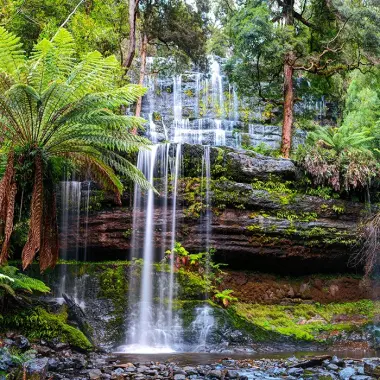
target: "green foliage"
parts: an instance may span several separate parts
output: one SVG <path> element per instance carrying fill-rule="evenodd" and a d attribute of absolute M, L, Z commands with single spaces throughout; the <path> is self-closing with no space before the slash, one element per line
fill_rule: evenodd
<path fill-rule="evenodd" d="M 372 152 L 368 150 L 366 146 L 357 148 L 344 145 L 340 140 L 336 141 L 336 145 L 323 146 L 325 140 L 321 140 L 316 144 L 314 140 L 304 147 L 300 146 L 297 151 L 297 159 L 299 163 L 311 177 L 315 185 L 320 186 L 329 186 L 335 191 L 340 192 L 366 188 L 374 177 L 378 176 L 379 170 L 379 165 Z M 329 140 L 329 144 L 334 142 Z M 353 142 L 354 146 L 358 144 Z M 362 139 L 363 143 L 367 142 Z M 310 137 L 315 138 L 315 135 Z"/>
<path fill-rule="evenodd" d="M 0 349 L 0 357 L 3 355 L 10 356 L 12 363 L 12 368 L 9 368 L 7 373 L 0 370 L 0 376 L 2 379 L 13 380 L 17 380 L 23 378 L 24 366 L 26 362 L 36 357 L 36 350 L 31 350 L 23 351 L 15 347 L 6 348 L 5 346 Z"/>
<path fill-rule="evenodd" d="M 260 190 L 264 190 L 268 192 L 274 199 L 279 201 L 283 205 L 287 205 L 292 202 L 293 202 L 298 193 L 291 187 L 295 184 L 291 181 L 285 181 L 285 182 L 274 176 L 270 176 L 268 180 L 264 181 L 255 179 L 251 185 L 253 189 Z"/>
<path fill-rule="evenodd" d="M 244 149 L 252 151 L 266 156 L 279 157 L 280 157 L 280 153 L 279 150 L 271 148 L 269 145 L 263 142 L 262 142 L 256 146 L 249 145 L 245 145 L 243 144 L 242 146 Z"/>
<path fill-rule="evenodd" d="M 101 270 L 97 272 L 97 276 L 99 283 L 100 290 L 97 296 L 111 301 L 113 305 L 113 311 L 112 316 L 107 323 L 107 333 L 116 341 L 120 341 L 122 334 L 122 327 L 125 321 L 125 311 L 127 307 L 128 280 L 126 272 L 128 269 L 125 262 L 121 265 L 117 265 L 113 264 L 109 265 L 105 265 L 101 264 Z M 142 261 L 136 261 L 130 265 L 136 270 L 136 266 L 141 266 Z M 135 276 L 138 273 L 133 272 Z"/>
<path fill-rule="evenodd" d="M 282 68 L 288 54 L 294 54 L 296 58 L 294 62 L 288 61 L 294 68 L 295 72 L 307 77 L 311 86 L 302 85 L 302 80 L 294 87 L 298 96 L 311 95 L 309 96 L 334 95 L 338 101 L 343 80 L 335 78 L 341 73 L 349 71 L 358 66 L 356 53 L 363 52 L 363 60 L 358 64 L 363 66 L 375 63 L 372 57 L 379 56 L 379 35 L 377 25 L 379 21 L 379 6 L 374 4 L 341 2 L 326 2 L 304 1 L 300 17 L 286 17 L 287 12 L 298 12 L 298 8 L 285 2 L 274 8 L 270 3 L 259 0 L 249 0 L 233 11 L 225 24 L 225 30 L 229 35 L 233 50 L 233 54 L 226 67 L 229 76 L 236 83 L 241 94 L 247 96 L 255 95 L 272 103 L 282 98 Z"/>
<path fill-rule="evenodd" d="M 372 72 L 369 72 L 365 74 L 358 71 L 353 72 L 351 76 L 351 80 L 346 94 L 343 124 L 350 130 L 357 131 L 366 130 L 378 140 L 378 131 L 380 119 L 380 71 L 378 68 Z"/>
<path fill-rule="evenodd" d="M 304 212 L 296 213 L 290 210 L 281 210 L 283 211 L 278 211 L 275 216 L 279 219 L 285 219 L 289 221 L 310 222 L 314 221 L 318 219 L 318 214 L 314 212 Z"/>
<path fill-rule="evenodd" d="M 128 36 L 128 24 L 124 21 L 128 14 L 128 3 L 112 0 L 90 0 L 82 3 L 71 18 L 67 26 L 75 39 L 76 49 L 82 54 L 95 49 L 107 55 L 119 53 L 122 39 Z M 14 1 L 4 1 L 2 10 L 1 21 L 12 32 L 21 37 L 27 52 L 31 51 L 38 40 L 44 38 L 50 39 L 56 32 L 58 28 L 66 19 L 73 10 L 77 3 L 67 0 L 56 1 L 52 0 L 34 0 L 22 1 L 16 0 Z"/>
<path fill-rule="evenodd" d="M 85 350 L 89 350 L 93 347 L 91 344 L 82 332 L 71 326 L 66 323 L 67 315 L 65 312 L 57 315 L 48 313 L 47 311 L 40 307 L 35 307 L 37 308 L 28 309 L 15 314 L 6 314 L 0 315 L 0 328 L 2 332 L 9 330 L 16 330 L 23 334 L 30 339 L 44 339 L 49 340 L 56 338 L 73 346 L 73 347 Z"/>
<path fill-rule="evenodd" d="M 8 266 L 0 266 L 0 308 L 6 303 L 9 298 L 11 298 L 13 302 L 12 303 L 23 301 L 28 301 L 28 296 L 35 293 L 38 294 L 48 293 L 51 289 L 41 281 L 30 277 L 19 272 L 19 271 L 16 267 Z"/>
<path fill-rule="evenodd" d="M 130 104 L 146 91 L 138 86 L 129 85 L 118 88 L 117 78 L 120 68 L 114 56 L 105 58 L 98 52 L 87 53 L 82 60 L 77 60 L 73 36 L 64 29 L 60 29 L 52 40 L 43 39 L 35 46 L 29 60 L 22 52 L 19 39 L 0 28 L 0 43 L 3 47 L 0 54 L 0 74 L 8 79 L 2 82 L 1 108 L 0 112 L 4 127 L 3 132 L 5 139 L 4 148 L 13 149 L 27 162 L 36 155 L 36 150 L 40 151 L 48 163 L 57 165 L 56 159 L 66 162 L 67 158 L 78 166 L 89 166 L 95 178 L 109 190 L 120 192 L 123 186 L 114 173 L 113 168 L 121 174 L 131 178 L 143 186 L 149 186 L 141 173 L 119 153 L 136 151 L 142 146 L 148 144 L 147 140 L 131 134 L 130 129 L 142 127 L 143 119 L 117 114 L 120 107 Z"/>
<path fill-rule="evenodd" d="M 233 292 L 233 290 L 229 289 L 225 289 L 225 290 L 218 292 L 214 294 L 214 297 L 221 302 L 224 307 L 228 307 L 232 302 L 237 302 L 238 300 L 238 298 L 231 295 Z"/>
<path fill-rule="evenodd" d="M 165 262 L 169 262 L 173 261 L 178 275 L 181 286 L 181 291 L 184 295 L 185 298 L 190 298 L 199 297 L 200 294 L 218 294 L 223 292 L 218 291 L 218 286 L 221 281 L 223 273 L 220 268 L 224 265 L 222 264 L 213 262 L 212 257 L 215 250 L 211 249 L 208 252 L 192 254 L 185 249 L 180 242 L 176 242 L 173 250 L 167 250 L 166 255 Z M 229 293 L 223 293 L 226 296 L 226 300 Z"/>
<path fill-rule="evenodd" d="M 356 130 L 351 129 L 348 124 L 343 124 L 340 128 L 330 127 L 326 127 L 318 126 L 314 132 L 310 132 L 308 136 L 309 142 L 311 144 L 318 144 L 327 149 L 330 149 L 339 154 L 346 150 L 358 150 L 362 152 L 368 152 L 370 146 L 370 142 L 374 140 L 374 136 L 369 136 L 367 131 L 362 129 Z"/>

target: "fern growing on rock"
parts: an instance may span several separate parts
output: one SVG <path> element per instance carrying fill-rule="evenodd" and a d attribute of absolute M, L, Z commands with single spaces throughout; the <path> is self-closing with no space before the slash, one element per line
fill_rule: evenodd
<path fill-rule="evenodd" d="M 51 289 L 41 281 L 30 277 L 19 272 L 18 268 L 8 265 L 0 267 L 0 312 L 8 301 L 13 303 L 18 302 L 27 301 L 30 295 L 35 293 L 40 294 L 48 293 Z"/>
<path fill-rule="evenodd" d="M 57 171 L 68 165 L 89 171 L 92 177 L 106 189 L 114 193 L 116 202 L 120 203 L 120 195 L 124 187 L 116 174 L 122 175 L 147 188 L 149 184 L 141 173 L 125 156 L 149 144 L 149 140 L 131 133 L 143 125 L 144 119 L 120 114 L 121 107 L 130 105 L 145 93 L 145 89 L 136 85 L 119 86 L 120 68 L 115 56 L 104 57 L 98 52 L 90 52 L 81 59 L 77 58 L 72 34 L 61 28 L 51 40 L 43 39 L 35 46 L 30 58 L 24 54 L 19 38 L 0 27 L 0 151 L 7 159 L 5 164 L 2 160 L 3 174 L 0 184 L 0 221 L 3 225 L 3 234 L 0 265 L 7 261 L 17 193 L 29 186 L 31 195 L 30 204 L 30 224 L 28 238 L 22 253 L 23 269 L 31 264 L 38 253 L 41 270 L 54 266 L 58 259 L 58 240 L 55 198 L 55 183 L 58 179 Z"/>

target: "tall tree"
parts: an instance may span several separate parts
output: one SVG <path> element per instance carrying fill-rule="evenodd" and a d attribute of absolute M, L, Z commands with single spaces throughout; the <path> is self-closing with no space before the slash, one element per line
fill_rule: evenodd
<path fill-rule="evenodd" d="M 161 52 L 164 48 L 167 55 L 173 54 L 173 51 L 181 52 L 193 62 L 202 68 L 205 64 L 206 48 L 207 20 L 206 13 L 208 0 L 202 3 L 203 7 L 195 8 L 182 0 L 139 0 L 139 8 L 134 11 L 139 13 L 140 52 L 140 65 L 139 84 L 143 85 L 146 69 L 146 59 L 149 46 L 153 47 L 153 52 Z M 125 65 L 128 69 L 132 63 L 133 55 L 128 54 Z M 140 116 L 141 108 L 141 100 L 139 98 L 136 109 L 136 116 Z M 136 27 L 136 19 L 129 21 L 134 23 L 133 29 Z M 130 43 L 130 48 L 136 49 L 134 45 Z"/>
<path fill-rule="evenodd" d="M 379 42 L 380 6 L 378 2 L 337 0 L 305 0 L 298 2 L 291 0 L 274 0 L 270 2 L 259 0 L 249 0 L 233 15 L 231 22 L 231 39 L 233 43 L 234 55 L 227 68 L 230 75 L 244 95 L 257 94 L 263 101 L 270 102 L 283 106 L 282 153 L 283 157 L 289 157 L 294 116 L 294 103 L 297 99 L 297 89 L 294 82 L 295 77 L 318 76 L 328 79 L 336 74 L 340 74 L 358 68 L 368 67 L 378 63 L 380 55 Z"/>

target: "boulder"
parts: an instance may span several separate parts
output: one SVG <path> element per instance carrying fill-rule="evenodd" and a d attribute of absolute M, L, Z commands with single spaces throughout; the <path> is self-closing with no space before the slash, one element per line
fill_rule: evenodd
<path fill-rule="evenodd" d="M 376 360 L 372 361 L 366 361 L 364 364 L 364 374 L 369 376 L 376 377 L 380 377 L 380 360 Z"/>
<path fill-rule="evenodd" d="M 47 374 L 49 363 L 48 365 L 49 359 L 47 358 L 41 358 L 37 359 L 32 359 L 26 362 L 24 366 L 27 376 L 28 380 L 45 380 Z"/>
<path fill-rule="evenodd" d="M 345 380 L 349 379 L 353 376 L 354 376 L 356 372 L 354 368 L 352 367 L 347 367 L 339 371 L 339 377 L 341 380 Z"/>

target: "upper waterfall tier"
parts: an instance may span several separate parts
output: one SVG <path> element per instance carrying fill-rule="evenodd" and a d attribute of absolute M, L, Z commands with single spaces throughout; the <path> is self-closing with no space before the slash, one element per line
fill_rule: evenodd
<path fill-rule="evenodd" d="M 147 132 L 150 139 L 154 142 L 168 141 L 178 143 L 184 143 L 220 146 L 238 147 L 249 145 L 256 146 L 263 142 L 273 149 L 279 148 L 281 139 L 281 125 L 272 125 L 263 105 L 252 99 L 244 99 L 239 97 L 235 88 L 223 73 L 221 65 L 215 58 L 210 61 L 210 69 L 209 73 L 189 72 L 169 78 L 163 78 L 156 74 L 148 74 L 145 79 L 145 85 L 149 90 L 143 100 L 142 109 L 142 116 L 148 121 Z M 306 134 L 302 131 L 296 131 L 294 141 L 295 145 L 303 142 Z M 316 112 L 321 112 L 321 107 L 316 103 Z M 153 63 L 150 58 L 148 67 Z M 307 103 L 308 110 L 311 104 Z M 280 113 L 279 109 L 273 112 Z"/>

